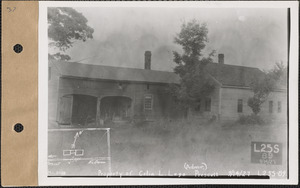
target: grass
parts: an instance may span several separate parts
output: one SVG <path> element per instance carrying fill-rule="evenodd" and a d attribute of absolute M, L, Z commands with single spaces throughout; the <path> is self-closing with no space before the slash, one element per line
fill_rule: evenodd
<path fill-rule="evenodd" d="M 108 124 L 107 127 L 111 127 L 110 135 L 111 137 L 112 174 L 132 175 L 136 176 L 143 175 L 160 175 L 164 174 L 172 175 L 176 174 L 195 175 L 195 173 L 227 175 L 233 171 L 245 171 L 255 175 L 265 172 L 275 172 L 286 171 L 287 158 L 286 135 L 287 127 L 283 124 L 251 125 L 241 124 L 234 122 L 221 123 L 215 122 L 208 123 L 195 120 L 179 120 L 175 121 L 159 120 L 161 121 L 137 123 L 139 124 L 128 123 Z M 283 147 L 282 156 L 282 165 L 267 165 L 251 163 L 251 141 L 264 142 L 275 142 L 282 143 Z M 93 132 L 85 132 L 86 134 L 78 139 L 77 147 L 84 149 L 88 157 L 88 152 L 94 153 L 101 149 L 101 155 L 106 155 L 107 149 L 105 139 L 101 139 L 103 133 Z M 61 149 L 69 148 L 74 139 L 74 134 L 72 132 L 63 135 L 56 134 L 49 136 L 51 141 L 49 147 L 51 152 L 57 155 L 61 153 Z M 52 166 L 54 172 L 60 169 L 64 169 L 71 174 L 97 175 L 98 169 L 103 167 L 93 165 L 79 164 L 75 163 L 71 165 L 65 164 L 65 166 Z M 204 163 L 208 169 L 202 169 Z M 87 145 L 89 149 L 83 147 Z M 74 166 L 77 170 L 72 170 Z M 192 165 L 196 168 L 191 169 Z"/>
<path fill-rule="evenodd" d="M 191 175 L 195 175 L 195 169 L 185 169 L 184 164 L 199 166 L 204 162 L 207 166 L 207 170 L 201 170 L 202 173 L 215 173 L 227 175 L 229 171 L 234 170 L 238 171 L 242 170 L 251 172 L 251 174 L 257 175 L 258 171 L 275 171 L 286 170 L 286 125 L 277 125 L 275 124 L 263 126 L 259 125 L 242 125 L 234 123 L 225 124 L 213 123 L 200 123 L 196 121 L 187 121 L 185 120 L 171 121 L 162 120 L 160 121 L 144 123 L 133 125 L 112 125 L 111 136 L 112 172 L 119 172 L 123 174 L 129 173 L 132 175 L 139 175 L 148 172 L 152 175 L 158 175 L 158 173 L 183 173 Z M 251 141 L 255 141 L 278 142 L 283 143 L 283 165 L 269 165 L 255 164 L 251 163 Z"/>

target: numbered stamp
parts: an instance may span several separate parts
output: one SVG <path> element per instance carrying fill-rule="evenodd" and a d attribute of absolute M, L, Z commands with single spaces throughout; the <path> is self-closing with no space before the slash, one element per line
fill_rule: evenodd
<path fill-rule="evenodd" d="M 282 163 L 282 143 L 268 142 L 251 142 L 251 163 L 265 164 L 268 165 L 281 165 Z"/>

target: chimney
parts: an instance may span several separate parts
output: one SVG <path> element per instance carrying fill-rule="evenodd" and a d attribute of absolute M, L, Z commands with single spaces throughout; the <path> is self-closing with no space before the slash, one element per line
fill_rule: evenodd
<path fill-rule="evenodd" d="M 144 68 L 148 70 L 151 70 L 151 51 L 145 51 L 145 60 L 144 64 L 145 62 Z"/>
<path fill-rule="evenodd" d="M 218 54 L 218 63 L 220 64 L 224 64 L 224 54 Z"/>

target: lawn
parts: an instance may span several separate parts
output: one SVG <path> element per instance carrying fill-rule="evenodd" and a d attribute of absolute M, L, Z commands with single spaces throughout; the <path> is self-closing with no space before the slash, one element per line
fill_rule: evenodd
<path fill-rule="evenodd" d="M 162 121 L 137 124 L 117 124 L 111 125 L 111 144 L 112 166 L 112 173 L 124 175 L 147 176 L 152 175 L 156 176 L 161 175 L 215 175 L 227 175 L 231 173 L 238 173 L 256 175 L 260 174 L 277 173 L 274 178 L 287 178 L 283 173 L 287 171 L 286 164 L 286 132 L 287 128 L 286 125 L 272 124 L 274 125 L 247 125 L 231 124 L 223 125 L 219 123 L 204 123 L 190 122 L 186 121 Z M 277 165 L 255 164 L 251 162 L 251 141 L 274 142 L 283 143 L 282 154 L 282 165 Z"/>

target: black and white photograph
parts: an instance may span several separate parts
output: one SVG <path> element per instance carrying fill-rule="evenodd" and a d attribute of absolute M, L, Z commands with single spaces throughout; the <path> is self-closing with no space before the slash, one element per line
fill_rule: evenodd
<path fill-rule="evenodd" d="M 47 147 L 47 177 L 102 178 L 120 178 L 134 177 L 210 179 L 218 178 L 239 179 L 271 179 L 282 180 L 289 179 L 289 133 L 290 129 L 289 114 L 290 22 L 290 8 L 221 7 L 209 8 L 198 6 L 181 7 L 153 6 L 73 6 L 70 2 L 67 6 L 55 6 L 47 7 L 48 82 Z"/>

